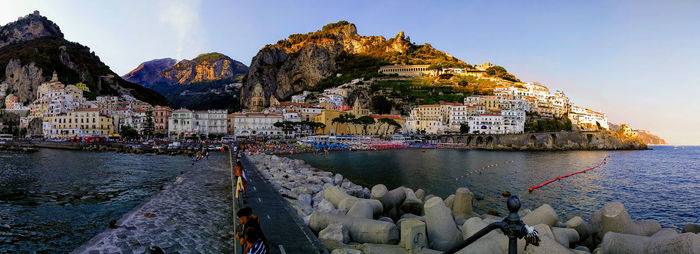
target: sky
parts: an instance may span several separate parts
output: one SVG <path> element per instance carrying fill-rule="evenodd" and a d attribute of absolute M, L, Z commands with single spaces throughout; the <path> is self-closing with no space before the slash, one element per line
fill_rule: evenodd
<path fill-rule="evenodd" d="M 388 38 L 403 30 L 417 44 L 429 43 L 435 47 L 471 64 L 490 62 L 502 66 L 522 80 L 539 82 L 553 90 L 563 90 L 576 104 L 606 113 L 610 122 L 630 124 L 632 128 L 648 130 L 676 145 L 700 145 L 700 43 L 700 1 L 393 1 L 207 1 L 191 0 L 119 1 L 18 1 L 0 0 L 0 24 L 5 24 L 36 10 L 59 25 L 67 40 L 78 42 L 89 47 L 115 72 L 122 75 L 137 67 L 141 62 L 159 58 L 191 59 L 201 53 L 220 52 L 249 66 L 253 56 L 266 44 L 272 44 L 294 33 L 306 33 L 320 29 L 324 24 L 344 20 L 356 24 L 359 35 L 381 35 Z"/>

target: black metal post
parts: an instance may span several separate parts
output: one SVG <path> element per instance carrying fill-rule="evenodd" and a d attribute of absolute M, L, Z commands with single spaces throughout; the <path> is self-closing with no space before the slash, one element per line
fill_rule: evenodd
<path fill-rule="evenodd" d="M 537 237 L 537 232 L 530 228 L 530 232 L 522 221 L 518 213 L 521 206 L 519 198 L 516 196 L 510 196 L 507 202 L 507 206 L 510 213 L 503 221 L 491 223 L 486 227 L 482 229 L 458 245 L 443 253 L 452 254 L 464 248 L 495 229 L 500 229 L 509 239 L 509 247 L 508 254 L 517 254 L 517 239 L 527 236 L 526 239 L 529 244 L 538 245 L 539 240 Z"/>

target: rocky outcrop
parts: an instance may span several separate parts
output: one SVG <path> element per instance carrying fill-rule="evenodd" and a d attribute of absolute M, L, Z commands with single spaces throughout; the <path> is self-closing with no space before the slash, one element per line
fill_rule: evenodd
<path fill-rule="evenodd" d="M 30 14 L 4 26 L 0 27 L 0 48 L 13 43 L 18 42 L 31 40 L 42 37 L 54 37 L 63 38 L 63 34 L 58 26 L 47 18 L 40 15 L 38 11 Z"/>
<path fill-rule="evenodd" d="M 35 97 L 35 90 L 44 80 L 42 69 L 38 68 L 33 62 L 23 65 L 19 59 L 11 59 L 5 67 L 5 75 L 6 79 L 5 81 L 14 93 L 14 95 L 18 96 L 20 102 L 25 103 L 32 101 Z"/>
<path fill-rule="evenodd" d="M 154 91 L 126 81 L 119 77 L 92 52 L 89 47 L 65 40 L 57 25 L 36 12 L 0 28 L 0 82 L 5 81 L 8 85 L 8 92 L 17 95 L 21 103 L 28 103 L 35 99 L 37 87 L 44 81 L 49 79 L 54 71 L 58 74 L 58 80 L 65 84 L 74 84 L 80 82 L 86 84 L 90 91 L 86 96 L 90 97 L 100 95 L 128 95 L 143 101 L 158 105 L 171 105 L 166 99 Z"/>
<path fill-rule="evenodd" d="M 648 149 L 647 145 L 638 137 L 629 138 L 612 131 L 595 131 L 591 132 L 571 131 L 563 131 L 559 132 L 549 132 L 493 135 L 483 134 L 459 135 L 446 135 L 440 136 L 441 142 L 467 144 L 474 148 L 490 150 L 639 150 Z"/>
<path fill-rule="evenodd" d="M 238 76 L 242 75 L 248 71 L 247 66 L 224 55 L 219 53 L 207 53 L 202 54 L 191 60 L 182 60 L 173 66 L 162 71 L 159 76 L 174 84 L 187 84 L 210 81 L 219 80 L 233 79 Z"/>
<path fill-rule="evenodd" d="M 637 130 L 638 136 L 643 140 L 645 144 L 650 145 L 664 145 L 668 143 L 664 140 L 664 139 L 649 132 L 644 130 Z"/>
<path fill-rule="evenodd" d="M 269 105 L 269 98 L 273 96 L 278 99 L 286 98 L 297 92 L 314 87 L 323 79 L 343 72 L 344 63 L 356 56 L 363 56 L 380 65 L 390 63 L 425 64 L 449 61 L 464 66 L 469 65 L 443 52 L 434 49 L 429 44 L 415 45 L 410 42 L 410 38 L 406 37 L 403 32 L 399 32 L 394 38 L 386 39 L 381 36 L 364 36 L 358 35 L 355 25 L 347 22 L 343 21 L 324 26 L 322 30 L 306 34 L 293 34 L 286 40 L 282 40 L 273 45 L 268 45 L 261 49 L 252 60 L 241 91 L 241 104 L 248 106 L 252 91 L 256 84 L 262 84 L 265 95 L 265 104 Z M 370 63 L 364 62 L 362 68 Z M 378 70 L 378 66 L 372 72 Z"/>
<path fill-rule="evenodd" d="M 135 69 L 121 77 L 125 79 L 125 80 L 145 86 L 150 85 L 160 77 L 160 73 L 169 68 L 170 68 L 178 62 L 174 59 L 170 58 L 165 58 L 161 59 L 156 59 L 142 63 Z"/>

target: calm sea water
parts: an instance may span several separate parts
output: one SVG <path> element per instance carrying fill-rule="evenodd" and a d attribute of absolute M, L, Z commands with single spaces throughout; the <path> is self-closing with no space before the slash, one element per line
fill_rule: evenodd
<path fill-rule="evenodd" d="M 88 152 L 42 149 L 34 154 L 8 153 L 0 153 L 0 224 L 0 253 L 15 253 L 21 251 L 56 253 L 70 252 L 95 235 L 105 230 L 110 220 L 119 218 L 159 190 L 160 185 L 170 182 L 183 170 L 189 166 L 188 158 L 181 156 L 121 154 L 110 152 Z M 8 189 L 17 189 L 22 191 L 8 194 Z"/>
<path fill-rule="evenodd" d="M 588 220 L 593 211 L 599 210 L 606 202 L 621 201 L 635 220 L 657 220 L 665 227 L 679 228 L 686 223 L 700 223 L 700 147 L 681 147 L 659 146 L 653 150 L 620 152 L 612 151 L 521 152 L 450 150 L 395 150 L 372 152 L 340 152 L 327 155 L 309 154 L 292 155 L 291 158 L 302 159 L 317 168 L 339 173 L 356 183 L 370 187 L 382 183 L 391 188 L 406 186 L 415 189 L 422 188 L 428 193 L 444 198 L 453 193 L 459 187 L 466 187 L 485 199 L 477 202 L 477 212 L 483 213 L 493 208 L 502 214 L 506 214 L 505 199 L 500 193 L 507 191 L 519 196 L 525 208 L 534 209 L 543 204 L 549 204 L 559 212 L 562 219 L 578 216 Z M 542 183 L 558 176 L 585 169 L 600 163 L 606 155 L 612 155 L 604 166 L 554 182 L 529 194 L 528 187 Z"/>

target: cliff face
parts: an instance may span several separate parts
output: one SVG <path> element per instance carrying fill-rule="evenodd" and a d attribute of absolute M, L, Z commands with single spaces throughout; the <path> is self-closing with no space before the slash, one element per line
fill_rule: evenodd
<path fill-rule="evenodd" d="M 237 77 L 247 73 L 248 67 L 241 63 L 232 59 L 225 55 L 216 52 L 202 54 L 191 60 L 183 60 L 179 62 L 169 58 L 152 60 L 141 64 L 137 68 L 121 77 L 127 80 L 147 87 L 157 83 L 165 84 L 169 85 L 180 84 L 184 85 L 203 82 L 220 81 L 218 80 L 231 81 Z"/>
<path fill-rule="evenodd" d="M 57 72 L 59 80 L 65 84 L 85 83 L 91 91 L 84 94 L 89 100 L 99 95 L 129 95 L 146 102 L 158 105 L 167 105 L 171 104 L 164 97 L 151 90 L 124 80 L 111 71 L 88 47 L 63 39 L 63 35 L 55 24 L 44 17 L 35 14 L 31 14 L 0 28 L 0 72 L 0 81 L 8 83 L 8 93 L 16 94 L 22 103 L 28 103 L 36 99 L 36 89 L 44 81 L 50 79 L 53 72 Z"/>
<path fill-rule="evenodd" d="M 31 40 L 42 37 L 50 37 L 63 38 L 63 35 L 59 27 L 45 17 L 41 16 L 36 11 L 36 13 L 28 15 L 4 26 L 0 27 L 0 48 L 12 43 Z"/>
<path fill-rule="evenodd" d="M 273 45 L 267 45 L 252 59 L 249 71 L 244 80 L 241 92 L 241 103 L 247 106 L 250 102 L 250 96 L 255 85 L 260 83 L 265 93 L 266 106 L 270 96 L 274 96 L 278 99 L 285 98 L 297 92 L 314 87 L 323 79 L 336 74 L 348 68 L 348 63 L 355 61 L 360 57 L 365 60 L 361 65 L 374 67 L 366 72 L 375 74 L 381 64 L 429 64 L 438 63 L 450 66 L 470 66 L 464 62 L 434 48 L 428 44 L 418 46 L 411 43 L 409 38 L 405 36 L 403 32 L 399 32 L 395 38 L 386 39 L 381 36 L 358 36 L 356 26 L 346 21 L 325 25 L 322 30 L 306 34 L 291 34 L 288 39 L 280 41 Z"/>
<path fill-rule="evenodd" d="M 663 145 L 667 144 L 665 140 L 647 131 L 643 130 L 638 130 L 638 136 L 643 140 L 645 144 L 650 145 Z"/>
<path fill-rule="evenodd" d="M 641 150 L 648 149 L 647 145 L 639 137 L 627 138 L 614 131 L 607 131 L 585 132 L 574 131 L 568 132 L 563 131 L 561 132 L 549 132 L 497 135 L 447 135 L 441 136 L 441 141 L 451 143 L 463 143 L 479 149 L 496 150 Z"/>
<path fill-rule="evenodd" d="M 157 59 L 145 62 L 140 64 L 137 68 L 122 76 L 127 81 L 143 85 L 151 84 L 154 81 L 158 79 L 161 72 L 175 65 L 178 62 L 174 59 L 168 58 L 161 59 Z"/>

